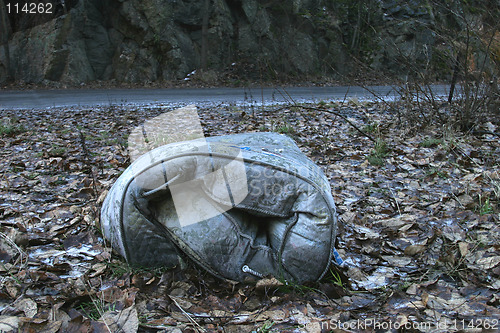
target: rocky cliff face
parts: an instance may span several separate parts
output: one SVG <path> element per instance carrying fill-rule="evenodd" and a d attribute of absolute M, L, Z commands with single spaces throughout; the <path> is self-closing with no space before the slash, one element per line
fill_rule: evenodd
<path fill-rule="evenodd" d="M 29 29 L 15 32 L 9 41 L 11 62 L 15 79 L 31 82 L 47 80 L 74 83 L 115 79 L 121 82 L 140 82 L 181 79 L 201 65 L 203 16 L 206 14 L 203 1 L 193 0 L 148 0 L 144 1 L 134 0 L 123 1 L 113 0 L 81 0 L 66 14 Z M 318 0 L 272 1 L 264 5 L 256 0 L 232 1 L 216 0 L 209 2 L 209 16 L 207 34 L 207 67 L 215 71 L 234 67 L 234 63 L 257 75 L 281 74 L 312 74 L 329 67 L 332 45 L 338 55 L 342 52 L 340 34 L 330 31 L 327 36 L 325 29 L 320 29 L 300 12 L 316 10 Z"/>
<path fill-rule="evenodd" d="M 297 77 L 345 74 L 356 64 L 350 58 L 356 48 L 355 55 L 377 70 L 400 70 L 402 54 L 415 61 L 424 63 L 432 58 L 432 47 L 435 42 L 435 36 L 431 29 L 435 16 L 427 0 L 413 1 L 402 6 L 398 0 L 366 1 L 373 6 L 356 7 L 351 1 L 293 0 L 204 0 L 74 0 L 63 14 L 29 28 L 18 27 L 8 40 L 12 73 L 15 80 L 29 82 L 59 81 L 70 84 L 101 80 L 136 83 L 184 79 L 188 73 L 201 67 L 205 56 L 207 68 L 213 71 L 231 70 L 246 75 L 245 79 L 272 79 L 284 75 Z M 5 49 L 0 47 L 0 83 L 6 80 Z M 208 23 L 203 30 L 204 20 Z"/>

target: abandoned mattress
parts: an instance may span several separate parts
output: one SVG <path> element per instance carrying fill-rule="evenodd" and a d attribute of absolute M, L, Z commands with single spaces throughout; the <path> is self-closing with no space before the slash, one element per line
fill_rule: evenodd
<path fill-rule="evenodd" d="M 143 155 L 128 167 L 111 188 L 105 199 L 101 212 L 101 225 L 103 233 L 113 246 L 132 265 L 177 267 L 186 256 L 216 276 L 240 282 L 271 275 L 275 277 L 300 283 L 319 280 L 327 270 L 334 252 L 337 218 L 329 183 L 319 167 L 306 157 L 289 137 L 274 133 L 247 133 L 174 143 L 159 147 Z"/>

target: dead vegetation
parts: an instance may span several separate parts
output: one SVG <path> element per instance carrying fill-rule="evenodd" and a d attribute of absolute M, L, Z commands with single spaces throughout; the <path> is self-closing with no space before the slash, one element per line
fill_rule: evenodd
<path fill-rule="evenodd" d="M 97 227 L 100 205 L 107 190 L 129 163 L 126 141 L 131 129 L 145 120 L 167 111 L 163 108 L 138 108 L 117 106 L 104 108 L 3 111 L 4 125 L 21 130 L 0 132 L 0 331 L 91 332 L 313 332 L 401 331 L 414 332 L 472 330 L 497 331 L 500 324 L 500 256 L 499 252 L 500 144 L 498 136 L 498 118 L 488 118 L 475 135 L 458 133 L 451 129 L 433 126 L 409 133 L 395 110 L 386 104 L 351 101 L 344 103 L 321 103 L 315 106 L 257 109 L 225 107 L 198 110 L 205 133 L 209 136 L 252 131 L 277 131 L 292 137 L 309 157 L 321 166 L 330 181 L 340 216 L 338 248 L 349 267 L 345 269 L 333 268 L 321 282 L 304 286 L 268 279 L 254 285 L 233 285 L 217 280 L 190 264 L 171 271 L 127 266 L 104 242 Z"/>

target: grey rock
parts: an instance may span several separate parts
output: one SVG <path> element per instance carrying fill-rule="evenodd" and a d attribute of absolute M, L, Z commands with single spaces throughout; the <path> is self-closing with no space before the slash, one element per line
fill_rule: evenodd
<path fill-rule="evenodd" d="M 357 16 L 351 13 L 361 7 L 344 2 L 317 0 L 294 0 L 262 2 L 255 0 L 210 0 L 209 12 L 207 62 L 212 74 L 232 69 L 251 80 L 268 74 L 274 78 L 289 75 L 348 74 L 355 64 L 350 55 L 350 48 L 357 47 L 363 50 L 364 61 L 374 69 L 383 73 L 404 73 L 408 63 L 422 66 L 432 58 L 433 47 L 437 40 L 433 31 L 436 21 L 446 21 L 446 17 L 426 0 L 414 0 L 407 2 L 391 0 L 370 1 L 362 5 L 369 9 L 370 23 L 373 27 L 368 37 L 354 37 Z M 15 25 L 21 29 L 12 34 L 9 41 L 11 63 L 15 80 L 39 83 L 45 80 L 77 84 L 94 80 L 114 80 L 126 82 L 136 82 L 183 79 L 201 65 L 202 26 L 204 11 L 203 0 L 88 0 L 75 2 L 67 13 L 28 28 L 27 23 Z M 6 81 L 5 54 L 0 59 L 0 83 Z M 453 4 L 456 13 L 464 9 L 458 4 Z M 462 29 L 461 22 L 448 23 Z"/>
<path fill-rule="evenodd" d="M 6 67 L 2 64 L 4 63 L 0 63 L 0 83 L 3 82 L 7 82 L 8 78 L 7 71 Z"/>
<path fill-rule="evenodd" d="M 299 31 L 291 31 L 295 35 L 293 39 L 294 47 L 291 47 L 288 56 L 290 60 L 291 65 L 295 68 L 301 73 L 312 73 L 317 67 L 316 46 L 311 36 L 303 33 Z M 292 39 L 291 35 L 289 37 L 288 38 Z"/>

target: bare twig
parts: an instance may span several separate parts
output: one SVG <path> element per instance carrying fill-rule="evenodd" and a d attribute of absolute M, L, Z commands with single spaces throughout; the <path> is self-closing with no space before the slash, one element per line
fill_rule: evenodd
<path fill-rule="evenodd" d="M 92 177 L 92 181 L 94 196 L 97 196 L 98 192 L 97 187 L 97 182 L 95 174 L 92 165 L 89 151 L 86 145 L 85 141 L 85 137 L 81 130 L 80 132 L 79 130 L 79 135 L 80 141 L 85 158 L 85 161 L 90 171 Z"/>
<path fill-rule="evenodd" d="M 206 332 L 206 330 L 201 327 L 192 317 L 189 313 L 184 310 L 175 299 L 175 297 L 169 296 L 169 297 L 181 311 L 186 317 L 194 326 L 198 332 Z"/>
<path fill-rule="evenodd" d="M 392 188 L 389 187 L 389 189 L 392 195 L 397 207 L 399 215 L 401 216 L 402 215 L 398 201 L 396 196 L 392 189 Z"/>
<path fill-rule="evenodd" d="M 104 320 L 103 316 L 105 313 L 103 309 L 104 300 L 103 299 L 99 300 L 95 297 L 95 293 L 90 291 L 92 291 L 92 286 L 89 281 L 85 279 L 85 283 L 83 285 L 87 294 L 88 295 L 100 316 L 103 320 L 102 320 L 107 330 L 111 333 L 112 331 L 106 320 Z M 101 302 L 101 306 L 99 306 L 99 301 Z M 86 284 L 88 284 L 89 290 L 86 285 Z M 102 285 L 102 280 L 101 283 Z"/>
<path fill-rule="evenodd" d="M 0 232 L 0 237 L 1 237 L 11 246 L 19 253 L 20 257 L 21 266 L 20 266 L 19 270 L 23 268 L 28 261 L 28 256 L 12 239 L 8 236 L 2 232 Z M 23 258 L 26 258 L 26 263 L 23 263 Z"/>

